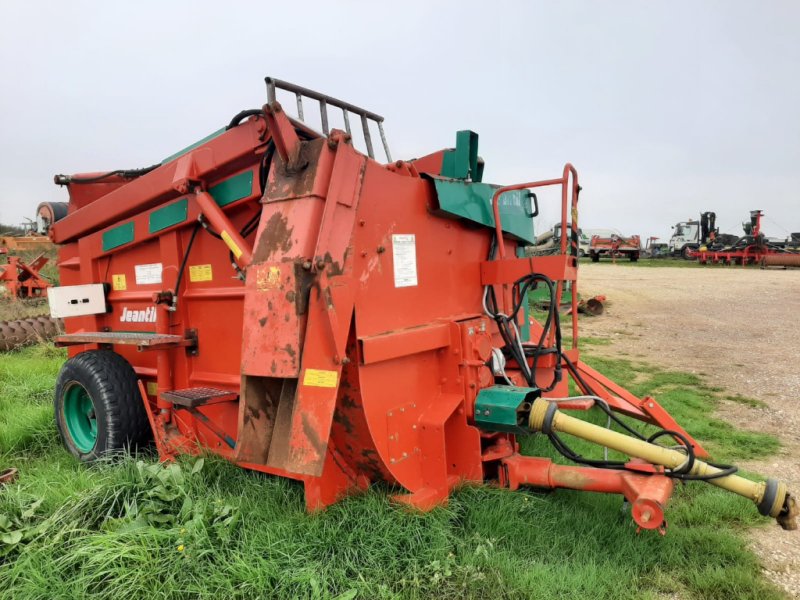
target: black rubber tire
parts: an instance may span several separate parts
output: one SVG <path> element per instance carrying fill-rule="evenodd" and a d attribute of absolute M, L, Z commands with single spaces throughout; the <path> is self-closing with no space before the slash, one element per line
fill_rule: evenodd
<path fill-rule="evenodd" d="M 639 259 L 639 254 L 637 253 L 631 253 L 629 256 L 630 262 L 637 262 Z"/>
<path fill-rule="evenodd" d="M 590 253 L 591 261 L 595 263 L 599 262 L 600 258 L 599 254 L 595 253 Z"/>
<path fill-rule="evenodd" d="M 145 444 L 152 438 L 152 432 L 138 387 L 136 375 L 132 367 L 122 356 L 111 350 L 94 350 L 81 353 L 66 361 L 62 367 L 56 382 L 54 403 L 56 424 L 64 446 L 75 456 L 85 462 L 91 462 L 111 453 Z M 88 452 L 81 452 L 74 443 L 67 429 L 64 419 L 63 403 L 66 390 L 76 382 L 86 390 L 93 403 L 97 422 L 97 433 L 94 447 Z"/>
<path fill-rule="evenodd" d="M 690 252 L 692 252 L 696 250 L 697 249 L 688 245 L 687 245 L 682 248 L 681 253 L 681 257 L 685 260 L 693 260 L 693 257 L 690 256 Z"/>

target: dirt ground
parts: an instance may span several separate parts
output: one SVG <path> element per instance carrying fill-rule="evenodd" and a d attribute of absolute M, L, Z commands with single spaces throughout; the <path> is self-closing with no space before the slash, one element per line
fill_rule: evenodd
<path fill-rule="evenodd" d="M 800 270 L 765 270 L 730 267 L 686 268 L 650 268 L 600 263 L 581 265 L 579 290 L 584 295 L 606 294 L 608 302 L 604 316 L 581 319 L 582 334 L 611 339 L 611 345 L 597 347 L 598 352 L 638 359 L 700 375 L 712 385 L 724 388 L 726 392 L 759 399 L 766 403 L 767 407 L 755 408 L 724 400 L 720 415 L 740 428 L 772 433 L 781 440 L 783 447 L 779 454 L 765 461 L 740 464 L 744 469 L 783 479 L 796 494 L 800 494 L 800 287 Z M 800 598 L 800 531 L 786 532 L 773 525 L 751 532 L 751 544 L 762 561 L 767 577 L 784 588 L 790 597 Z"/>

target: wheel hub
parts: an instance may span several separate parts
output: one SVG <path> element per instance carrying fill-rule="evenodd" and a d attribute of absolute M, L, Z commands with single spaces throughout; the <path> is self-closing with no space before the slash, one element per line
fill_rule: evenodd
<path fill-rule="evenodd" d="M 73 382 L 64 393 L 63 410 L 64 423 L 75 446 L 81 453 L 89 453 L 94 447 L 97 440 L 97 422 L 94 404 L 86 389 L 80 384 Z"/>

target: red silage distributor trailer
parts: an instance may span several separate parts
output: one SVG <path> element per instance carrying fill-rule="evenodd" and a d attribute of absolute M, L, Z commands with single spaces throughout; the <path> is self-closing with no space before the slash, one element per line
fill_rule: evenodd
<path fill-rule="evenodd" d="M 406 491 L 396 499 L 424 510 L 444 502 L 458 483 L 490 481 L 507 486 L 562 487 L 623 494 L 631 503 L 633 519 L 644 529 L 663 528 L 665 507 L 676 479 L 701 479 L 746 496 L 789 529 L 797 508 L 785 485 L 775 480 L 756 484 L 734 474 L 734 469 L 702 462 L 705 452 L 652 397 L 638 398 L 582 363 L 577 345 L 577 172 L 569 164 L 558 178 L 503 187 L 483 184 L 476 133 L 459 131 L 456 146 L 409 161 L 389 159 L 380 116 L 334 98 L 268 78 L 268 103 L 261 109 L 241 112 L 224 130 L 148 169 L 55 177 L 70 193 L 69 214 L 52 226 L 64 286 L 49 293 L 54 313 L 65 318 L 67 333 L 58 339 L 71 350 L 56 387 L 56 419 L 65 445 L 79 458 L 91 461 L 106 452 L 153 437 L 163 460 L 206 449 L 246 468 L 302 481 L 309 510 L 324 507 L 376 480 L 397 484 Z M 562 191 L 561 222 L 565 232 L 569 213 L 571 237 L 562 236 L 558 255 L 518 258 L 521 248 L 534 242 L 535 189 L 555 185 Z M 572 340 L 562 345 L 558 311 L 552 310 L 544 323 L 527 324 L 527 291 L 544 285 L 557 308 L 566 281 L 571 282 Z M 560 452 L 584 466 L 560 466 L 545 458 L 519 455 L 516 435 L 543 432 Z M 574 452 L 562 436 L 567 433 L 622 451 L 631 461 L 588 460 Z M 304 100 L 320 103 L 322 133 L 287 115 L 276 98 L 278 91 L 296 99 L 301 119 Z M 567 415 L 564 411 L 598 408 L 629 430 L 626 436 Z M 657 427 L 656 437 L 646 438 L 617 415 L 629 416 Z M 389 162 L 375 160 L 369 125 L 378 129 Z M 360 125 L 367 153 L 353 147 L 350 120 Z M 346 131 L 328 128 L 329 110 L 342 110 Z M 570 398 L 565 373 L 574 379 L 582 395 Z"/>

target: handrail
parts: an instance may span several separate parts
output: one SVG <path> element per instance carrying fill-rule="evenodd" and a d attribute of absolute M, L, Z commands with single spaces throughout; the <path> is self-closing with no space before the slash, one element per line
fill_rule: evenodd
<path fill-rule="evenodd" d="M 564 167 L 563 174 L 561 178 L 502 186 L 496 189 L 492 198 L 492 207 L 495 223 L 495 230 L 498 241 L 499 259 L 505 259 L 505 249 L 502 243 L 502 226 L 499 208 L 499 197 L 505 192 L 555 185 L 562 185 L 562 209 L 561 222 L 562 232 L 566 230 L 567 220 L 567 210 L 568 196 L 567 191 L 569 180 L 569 175 L 572 174 L 571 231 L 572 243 L 577 244 L 577 210 L 578 194 L 580 190 L 577 171 L 571 163 L 567 163 Z M 560 241 L 562 255 L 566 253 L 567 247 L 566 238 L 563 234 Z M 577 256 L 577 247 L 575 247 L 575 256 Z"/>
<path fill-rule="evenodd" d="M 300 121 L 304 121 L 304 114 L 302 100 L 304 96 L 319 103 L 321 123 L 324 135 L 329 136 L 328 116 L 327 107 L 331 105 L 342 110 L 346 132 L 352 136 L 349 113 L 359 116 L 367 151 L 370 158 L 375 158 L 371 135 L 369 131 L 369 119 L 377 124 L 387 161 L 392 162 L 391 156 L 383 127 L 384 117 L 352 104 L 298 85 L 270 77 L 266 77 L 268 103 L 276 102 L 276 89 L 280 89 L 294 94 L 296 98 L 298 117 Z"/>
<path fill-rule="evenodd" d="M 503 234 L 499 202 L 500 196 L 505 192 L 557 185 L 561 185 L 562 193 L 561 220 L 561 232 L 566 231 L 567 223 L 567 205 L 571 204 L 570 217 L 570 252 L 577 261 L 578 253 L 578 197 L 580 190 L 577 171 L 571 163 L 567 163 L 564 167 L 561 178 L 516 184 L 500 187 L 495 190 L 492 199 L 492 207 L 495 223 L 495 231 L 497 240 L 498 258 L 503 261 L 506 255 L 503 240 Z M 577 281 L 573 281 L 571 288 L 572 346 L 576 348 L 578 339 L 577 304 L 578 306 Z M 567 237 L 562 233 L 560 241 L 560 254 L 567 255 Z M 556 304 L 560 305 L 563 288 L 563 280 L 557 283 Z M 570 175 L 572 175 L 572 184 L 570 189 Z"/>

